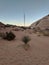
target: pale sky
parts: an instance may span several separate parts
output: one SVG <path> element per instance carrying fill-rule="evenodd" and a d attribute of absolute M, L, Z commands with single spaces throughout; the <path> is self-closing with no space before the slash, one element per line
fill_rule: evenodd
<path fill-rule="evenodd" d="M 34 22 L 43 17 L 49 14 L 49 0 L 0 0 L 0 21 L 4 23 L 9 24 L 10 23 L 11 24 L 20 25 L 24 25 L 24 12 L 25 14 L 25 23 L 26 21 L 25 25 L 29 26 L 30 25 Z"/>

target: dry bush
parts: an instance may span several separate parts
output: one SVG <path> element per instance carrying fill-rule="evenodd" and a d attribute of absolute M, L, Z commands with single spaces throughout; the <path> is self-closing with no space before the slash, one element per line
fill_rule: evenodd
<path fill-rule="evenodd" d="M 14 36 L 13 32 L 6 32 L 6 33 L 2 38 L 6 40 L 10 41 L 15 39 L 15 34 Z"/>
<path fill-rule="evenodd" d="M 22 39 L 22 40 L 26 45 L 30 40 L 29 36 L 24 36 Z"/>
<path fill-rule="evenodd" d="M 24 41 L 24 46 L 23 46 L 25 50 L 28 50 L 30 46 L 28 43 L 31 39 L 30 40 L 29 36 L 24 36 L 22 39 L 23 43 Z"/>

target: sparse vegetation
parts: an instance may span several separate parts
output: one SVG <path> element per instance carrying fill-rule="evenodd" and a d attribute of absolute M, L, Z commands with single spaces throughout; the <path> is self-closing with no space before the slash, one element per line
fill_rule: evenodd
<path fill-rule="evenodd" d="M 22 39 L 22 40 L 26 45 L 30 40 L 29 36 L 24 36 Z"/>
<path fill-rule="evenodd" d="M 25 43 L 24 48 L 26 51 L 29 49 L 30 45 L 28 43 L 31 39 L 30 40 L 29 36 L 24 36 L 22 39 L 23 42 Z"/>
<path fill-rule="evenodd" d="M 9 34 L 7 31 L 6 33 L 3 37 L 3 39 L 10 41 L 15 39 L 15 34 L 14 36 L 13 32 L 9 32 Z"/>

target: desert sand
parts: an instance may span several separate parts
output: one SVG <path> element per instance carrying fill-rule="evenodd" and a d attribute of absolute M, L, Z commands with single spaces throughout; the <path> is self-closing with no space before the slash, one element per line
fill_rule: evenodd
<path fill-rule="evenodd" d="M 34 33 L 30 33 L 27 31 L 13 31 L 13 32 L 16 36 L 15 40 L 10 41 L 4 40 L 1 38 L 0 39 L 0 65 L 49 65 L 49 37 L 45 36 L 38 36 L 38 35 Z M 21 41 L 23 40 L 21 40 L 23 36 L 26 36 L 24 35 L 28 35 L 31 39 L 28 44 L 31 46 L 27 49 L 29 50 L 25 50 L 23 46 L 24 46 L 24 42 Z M 2 30 L 2 32 L 5 31 L 3 32 L 10 30 L 8 29 L 4 30 L 6 29 Z M 1 30 L 0 29 L 0 31 L 1 31 Z"/>

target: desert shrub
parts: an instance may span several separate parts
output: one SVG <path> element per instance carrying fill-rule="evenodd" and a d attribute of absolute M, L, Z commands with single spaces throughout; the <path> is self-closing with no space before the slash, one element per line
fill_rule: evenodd
<path fill-rule="evenodd" d="M 23 48 L 27 51 L 30 47 L 31 46 L 27 43 L 31 40 L 29 37 L 30 36 L 24 36 L 22 39 L 22 41 L 26 44 L 22 46 L 24 47 Z"/>
<path fill-rule="evenodd" d="M 13 40 L 14 38 L 15 40 L 15 34 L 14 36 L 13 32 L 8 32 L 10 33 L 6 32 L 5 36 L 3 36 L 3 39 L 5 39 L 9 41 Z"/>
<path fill-rule="evenodd" d="M 22 40 L 26 45 L 30 40 L 29 36 L 24 36 L 22 39 Z"/>

